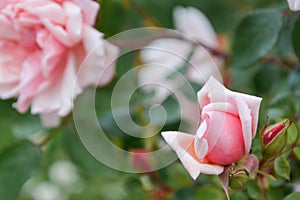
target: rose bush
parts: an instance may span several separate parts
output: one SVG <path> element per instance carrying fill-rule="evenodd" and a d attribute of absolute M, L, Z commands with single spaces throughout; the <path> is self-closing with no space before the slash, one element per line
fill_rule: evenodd
<path fill-rule="evenodd" d="M 103 40 L 103 35 L 93 27 L 99 7 L 99 4 L 91 0 L 68 0 L 64 1 L 54 0 L 9 0 L 0 2 L 0 98 L 5 99 L 15 97 L 18 99 L 14 106 L 19 112 L 24 113 L 31 107 L 31 114 L 40 114 L 43 123 L 47 126 L 58 126 L 60 117 L 66 116 L 71 111 L 74 98 L 87 86 L 92 84 L 97 86 L 106 84 L 111 80 L 114 74 L 114 69 L 113 65 L 109 65 L 119 52 L 117 47 Z M 77 74 L 82 63 L 89 53 L 88 59 L 84 61 L 84 66 L 78 75 Z"/>
<path fill-rule="evenodd" d="M 223 172 L 224 166 L 229 165 L 237 161 L 250 151 L 252 138 L 255 136 L 257 128 L 259 110 L 261 98 L 254 96 L 243 94 L 226 89 L 223 85 L 213 78 L 210 78 L 204 86 L 198 93 L 198 100 L 202 111 L 201 114 L 200 126 L 195 135 L 192 135 L 180 132 L 162 132 L 162 135 L 166 141 L 176 152 L 179 158 L 192 177 L 196 179 L 200 173 L 209 174 L 219 174 Z"/>

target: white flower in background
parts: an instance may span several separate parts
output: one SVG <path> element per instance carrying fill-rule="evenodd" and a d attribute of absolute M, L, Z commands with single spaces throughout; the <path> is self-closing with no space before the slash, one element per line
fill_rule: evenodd
<path fill-rule="evenodd" d="M 293 191 L 296 192 L 300 192 L 300 182 L 295 182 L 293 185 Z"/>
<path fill-rule="evenodd" d="M 65 199 L 62 194 L 59 188 L 55 185 L 51 183 L 47 182 L 43 182 L 43 183 L 38 184 L 34 189 L 32 193 L 33 199 L 36 200 L 61 200 Z"/>
<path fill-rule="evenodd" d="M 288 3 L 291 10 L 295 11 L 299 11 L 300 9 L 300 0 L 288 0 Z"/>
<path fill-rule="evenodd" d="M 194 51 L 193 55 L 188 60 L 189 55 L 193 49 L 193 45 L 189 42 L 177 39 L 169 38 L 162 38 L 154 41 L 142 50 L 141 55 L 141 60 L 145 63 L 150 65 L 141 68 L 139 75 L 139 81 L 140 85 L 145 85 L 150 84 L 144 88 L 147 90 L 153 90 L 159 94 L 157 98 L 163 100 L 171 93 L 162 87 L 152 84 L 154 82 L 161 85 L 165 85 L 171 88 L 176 85 L 176 81 L 168 79 L 168 76 L 175 70 L 179 70 L 185 63 L 187 60 L 191 61 L 186 72 L 187 79 L 202 84 L 211 76 L 220 79 L 219 68 L 223 63 L 222 59 L 220 59 L 211 55 L 203 48 L 198 46 Z M 186 8 L 180 7 L 176 7 L 174 11 L 174 20 L 176 29 L 184 35 L 209 47 L 218 48 L 218 42 L 217 37 L 210 23 L 203 13 L 192 7 Z"/>
<path fill-rule="evenodd" d="M 79 181 L 80 177 L 79 178 L 78 172 L 76 166 L 72 163 L 68 161 L 58 161 L 51 165 L 49 172 L 49 177 L 51 181 L 59 185 L 64 186 L 71 186 L 75 184 Z"/>
<path fill-rule="evenodd" d="M 221 76 L 218 69 L 223 65 L 223 59 L 209 54 L 209 52 L 199 45 L 195 48 L 191 42 L 172 38 L 163 38 L 155 40 L 142 50 L 140 55 L 141 59 L 145 64 L 140 70 L 139 75 L 139 84 L 143 90 L 149 92 L 154 91 L 154 96 L 152 100 L 156 103 L 161 103 L 170 95 L 176 91 L 185 84 L 187 80 L 200 84 L 205 83 L 211 75 L 212 76 L 221 81 Z M 203 13 L 196 9 L 191 7 L 186 8 L 180 7 L 176 7 L 173 13 L 176 30 L 180 32 L 186 38 L 200 43 L 206 46 L 217 49 L 219 45 L 217 37 L 213 28 L 209 21 Z M 200 122 L 194 122 L 195 116 L 199 114 L 197 102 L 193 102 L 183 95 L 180 95 L 183 100 L 182 104 L 186 104 L 182 110 L 182 118 L 188 122 L 197 124 Z M 187 78 L 178 77 L 176 78 L 169 78 L 177 71 L 181 73 Z M 188 67 L 185 69 L 182 67 L 184 66 Z M 190 64 L 186 64 L 188 60 Z"/>

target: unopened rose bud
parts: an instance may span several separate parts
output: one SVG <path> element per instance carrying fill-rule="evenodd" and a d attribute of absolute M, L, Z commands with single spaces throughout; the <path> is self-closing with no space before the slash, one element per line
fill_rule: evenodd
<path fill-rule="evenodd" d="M 286 132 L 289 126 L 290 122 L 289 120 L 285 120 L 278 123 L 265 128 L 261 133 L 261 141 L 262 149 L 264 157 L 270 157 L 282 151 L 286 144 L 287 136 Z"/>

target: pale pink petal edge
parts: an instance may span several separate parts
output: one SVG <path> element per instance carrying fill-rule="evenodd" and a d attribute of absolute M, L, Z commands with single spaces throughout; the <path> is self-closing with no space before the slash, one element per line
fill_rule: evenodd
<path fill-rule="evenodd" d="M 193 144 L 194 136 L 192 135 L 180 132 L 172 131 L 168 131 L 170 132 L 163 132 L 161 133 L 166 142 L 169 144 L 176 153 L 184 166 L 195 181 L 200 174 L 200 173 L 207 174 L 219 175 L 223 172 L 224 168 L 225 167 L 217 165 L 205 164 L 201 163 L 198 161 L 187 151 L 189 147 Z"/>

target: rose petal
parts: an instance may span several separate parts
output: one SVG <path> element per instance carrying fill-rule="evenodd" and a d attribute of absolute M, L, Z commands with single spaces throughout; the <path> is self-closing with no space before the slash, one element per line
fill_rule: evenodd
<path fill-rule="evenodd" d="M 76 43 L 80 41 L 82 36 L 82 21 L 83 23 L 82 15 L 80 7 L 79 7 L 71 2 L 66 1 L 63 5 L 67 16 L 66 24 L 66 29 L 69 35 L 72 39 L 73 43 Z"/>
<path fill-rule="evenodd" d="M 220 138 L 223 132 L 226 114 L 227 113 L 215 111 L 210 111 L 208 112 L 202 112 L 202 119 L 205 119 L 208 125 L 208 128 L 205 135 L 205 139 L 207 140 L 208 145 L 208 149 L 207 154 L 212 150 Z"/>
<path fill-rule="evenodd" d="M 143 62 L 150 63 L 158 63 L 164 65 L 166 65 L 171 68 L 179 68 L 186 60 L 188 56 L 188 55 L 192 49 L 192 46 L 188 43 L 187 42 L 175 39 L 159 39 L 152 42 L 142 50 L 140 56 Z"/>
<path fill-rule="evenodd" d="M 61 5 L 54 3 L 50 3 L 40 2 L 40 3 L 36 5 L 32 4 L 32 2 L 28 2 L 26 7 L 26 4 L 25 3 L 24 9 L 29 13 L 35 16 L 39 16 L 36 18 L 46 18 L 56 23 L 63 24 L 64 24 L 65 17 L 66 19 L 65 13 Z"/>
<path fill-rule="evenodd" d="M 251 147 L 252 139 L 252 122 L 251 111 L 245 101 L 239 96 L 233 96 L 234 99 L 236 103 L 239 113 L 239 117 L 241 121 L 243 133 L 244 140 L 245 146 L 245 152 L 248 153 L 249 153 Z"/>
<path fill-rule="evenodd" d="M 60 117 L 56 112 L 53 112 L 49 113 L 44 113 L 40 114 L 40 117 L 43 124 L 44 125 L 47 127 L 55 127 L 59 125 L 60 123 Z"/>
<path fill-rule="evenodd" d="M 207 104 L 207 105 L 203 107 L 202 112 L 205 113 L 211 111 L 218 111 L 230 113 L 233 115 L 238 116 L 239 114 L 237 107 L 231 103 L 227 102 L 215 102 L 213 103 Z"/>
<path fill-rule="evenodd" d="M 210 174 L 215 174 L 217 175 L 223 172 L 224 167 L 222 166 L 207 164 L 201 163 L 198 158 L 197 158 L 193 149 L 193 144 L 194 136 L 187 134 L 179 132 L 162 132 L 162 135 L 166 141 L 175 151 L 181 161 L 193 179 L 195 179 L 201 174 L 199 173 Z"/>
<path fill-rule="evenodd" d="M 252 123 L 252 138 L 254 138 L 257 130 L 257 126 L 259 114 L 260 105 L 262 100 L 262 98 L 250 95 L 239 93 L 231 91 L 232 94 L 235 95 L 241 96 L 248 106 L 248 107 L 251 111 Z"/>
<path fill-rule="evenodd" d="M 204 119 L 198 129 L 196 133 L 196 139 L 201 139 L 203 137 L 206 132 L 208 128 L 207 119 Z"/>
<path fill-rule="evenodd" d="M 207 140 L 202 138 L 200 139 L 196 138 L 198 139 L 194 139 L 198 142 L 195 142 L 195 147 L 194 145 L 195 151 L 195 153 L 199 159 L 204 159 L 208 152 L 208 142 Z"/>
<path fill-rule="evenodd" d="M 196 9 L 192 7 L 185 8 L 181 7 L 176 7 L 174 11 L 174 17 L 175 25 L 178 30 L 191 37 L 207 45 L 212 47 L 216 46 L 217 42 L 215 32 L 209 21 L 205 15 L 203 13 Z"/>
<path fill-rule="evenodd" d="M 84 20 L 87 24 L 92 25 L 94 25 L 98 12 L 100 5 L 100 4 L 94 1 L 88 0 L 74 0 L 76 3 L 82 10 L 84 14 Z"/>
<path fill-rule="evenodd" d="M 48 78 L 48 81 L 52 84 L 49 84 L 47 88 L 40 92 L 35 97 L 32 102 L 32 107 L 31 111 L 33 114 L 42 113 L 47 113 L 51 112 L 56 111 L 58 116 L 65 116 L 69 113 L 72 108 L 73 104 L 73 98 L 81 92 L 80 88 L 76 84 L 76 74 L 74 66 L 76 66 L 75 61 L 74 55 L 70 54 L 67 59 L 66 69 L 58 69 L 58 71 L 53 71 L 53 75 Z M 56 75 L 60 73 L 60 76 Z"/>
<path fill-rule="evenodd" d="M 19 92 L 19 88 L 17 87 L 18 85 L 18 81 L 14 82 L 6 83 L 1 83 L 0 86 L 0 98 L 5 99 L 11 98 L 17 96 L 18 92 Z"/>
<path fill-rule="evenodd" d="M 57 38 L 60 42 L 69 47 L 73 46 L 74 44 L 72 40 L 73 39 L 69 37 L 69 35 L 62 26 L 53 24 L 49 19 L 43 18 L 42 17 L 41 21 L 44 26 Z"/>
<path fill-rule="evenodd" d="M 43 38 L 39 38 L 46 40 L 40 43 L 48 43 L 44 47 L 42 54 L 41 67 L 43 71 L 44 76 L 47 77 L 49 74 L 61 60 L 61 58 L 66 51 L 66 48 L 51 35 L 47 35 L 47 37 Z"/>
<path fill-rule="evenodd" d="M 0 38 L 3 39 L 7 39 L 18 40 L 20 38 L 20 34 L 13 28 L 12 24 L 8 19 L 7 17 L 1 14 L 0 15 Z"/>
<path fill-rule="evenodd" d="M 197 94 L 199 103 L 202 110 L 207 104 L 208 104 L 212 102 L 227 102 L 225 101 L 226 97 L 226 93 L 228 93 L 228 90 L 219 82 L 213 77 L 210 77 L 208 81 L 207 82 Z"/>
<path fill-rule="evenodd" d="M 288 0 L 288 3 L 291 10 L 296 11 L 300 10 L 300 1 L 298 0 Z"/>
<path fill-rule="evenodd" d="M 81 87 L 85 87 L 88 85 L 102 86 L 106 84 L 111 81 L 115 73 L 115 62 L 118 56 L 119 52 L 118 47 L 107 42 L 102 39 L 102 35 L 94 29 L 89 27 L 85 27 L 84 32 L 85 32 L 83 40 L 84 46 L 86 50 L 87 57 L 85 59 L 83 63 L 81 63 L 80 69 L 78 73 L 78 81 Z"/>
<path fill-rule="evenodd" d="M 223 79 L 220 73 L 220 68 L 223 64 L 222 60 L 209 54 L 206 50 L 200 47 L 198 49 L 197 47 L 193 55 L 190 60 L 191 65 L 190 66 L 187 71 L 187 74 L 186 74 L 188 78 L 196 83 L 197 83 L 201 84 L 206 82 L 210 77 L 211 76 L 215 77 L 219 80 Z"/>

